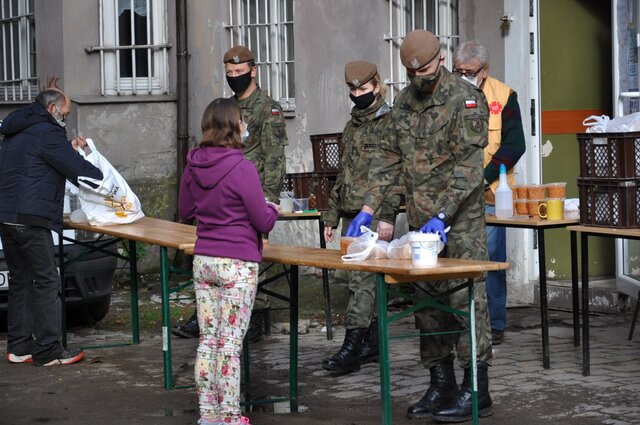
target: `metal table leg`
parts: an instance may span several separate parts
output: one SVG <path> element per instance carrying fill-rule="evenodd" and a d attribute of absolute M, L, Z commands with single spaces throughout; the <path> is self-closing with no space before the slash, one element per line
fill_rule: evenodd
<path fill-rule="evenodd" d="M 137 270 L 137 250 L 135 241 L 129 240 L 129 254 L 130 276 L 130 282 L 131 314 L 132 338 L 133 344 L 139 344 L 140 340 L 139 322 L 138 299 Z"/>
<path fill-rule="evenodd" d="M 391 393 L 389 361 L 388 327 L 387 312 L 387 296 L 386 285 L 383 274 L 376 274 L 376 304 L 378 312 L 379 344 L 379 360 L 381 397 L 383 406 L 382 413 L 382 425 L 392 425 Z"/>
<path fill-rule="evenodd" d="M 573 318 L 573 323 L 574 345 L 576 347 L 580 345 L 580 336 L 579 303 L 578 269 L 577 262 L 577 238 L 575 232 L 571 231 L 570 233 L 571 253 L 571 263 L 572 285 Z"/>
<path fill-rule="evenodd" d="M 289 395 L 290 401 L 290 408 L 291 412 L 298 412 L 298 266 L 293 264 L 290 268 L 291 277 L 290 292 L 290 373 Z"/>
<path fill-rule="evenodd" d="M 582 316 L 583 338 L 582 348 L 583 360 L 583 376 L 590 376 L 590 358 L 589 335 L 589 298 L 588 289 L 589 285 L 588 258 L 588 235 L 582 231 L 581 236 L 581 253 L 582 257 L 581 261 L 582 285 Z"/>
<path fill-rule="evenodd" d="M 167 248 L 160 246 L 160 273 L 162 305 L 162 332 L 163 350 L 165 390 L 173 389 L 174 385 L 173 379 L 171 357 L 171 341 L 169 331 L 170 324 L 169 285 L 169 281 L 168 277 L 169 273 L 169 269 L 167 253 Z"/>
<path fill-rule="evenodd" d="M 541 317 L 542 339 L 543 361 L 543 366 L 546 370 L 550 368 L 549 334 L 548 309 L 546 270 L 545 245 L 544 234 L 544 229 L 540 228 L 537 232 L 538 236 L 538 249 L 540 292 L 540 311 Z"/>

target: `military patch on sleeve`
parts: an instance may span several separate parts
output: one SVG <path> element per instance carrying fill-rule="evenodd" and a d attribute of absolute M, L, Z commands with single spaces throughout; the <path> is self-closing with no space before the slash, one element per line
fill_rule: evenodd
<path fill-rule="evenodd" d="M 465 108 L 469 109 L 470 108 L 476 108 L 477 106 L 477 101 L 474 99 L 468 99 L 466 100 L 465 101 Z"/>
<path fill-rule="evenodd" d="M 465 118 L 466 127 L 468 132 L 478 133 L 482 133 L 484 131 L 485 127 L 485 120 L 480 117 L 474 116 L 469 117 Z"/>

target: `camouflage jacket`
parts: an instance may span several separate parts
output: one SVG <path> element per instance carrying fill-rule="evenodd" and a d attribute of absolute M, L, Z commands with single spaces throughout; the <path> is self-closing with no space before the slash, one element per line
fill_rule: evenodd
<path fill-rule="evenodd" d="M 445 212 L 449 218 L 447 225 L 484 216 L 483 179 L 483 149 L 487 144 L 488 107 L 483 92 L 443 68 L 442 76 L 434 93 L 428 96 L 422 95 L 411 85 L 403 89 L 395 99 L 392 116 L 396 131 L 396 138 L 390 138 L 380 149 L 380 153 L 372 164 L 369 189 L 363 202 L 375 210 L 398 178 L 405 191 L 408 221 L 412 227 L 419 228 L 440 211 Z"/>
<path fill-rule="evenodd" d="M 287 143 L 286 126 L 282 111 L 281 106 L 266 93 L 258 87 L 248 98 L 236 101 L 241 110 L 243 119 L 248 126 L 249 136 L 244 145 L 244 150 L 245 157 L 254 163 L 258 171 L 265 195 L 270 201 L 277 203 L 284 180 L 286 171 L 285 154 L 284 150 Z"/>
<path fill-rule="evenodd" d="M 364 110 L 353 108 L 351 112 L 352 119 L 346 123 L 342 136 L 342 143 L 340 158 L 339 172 L 328 203 L 329 209 L 322 215 L 326 226 L 336 227 L 341 216 L 351 216 L 360 211 L 369 182 L 369 171 L 372 160 L 378 155 L 379 146 L 382 140 L 394 136 L 393 127 L 391 123 L 391 110 L 383 98 L 377 96 L 373 104 Z M 395 220 L 395 216 L 400 202 L 394 190 L 381 205 L 378 217 L 383 220 L 393 224 Z"/>

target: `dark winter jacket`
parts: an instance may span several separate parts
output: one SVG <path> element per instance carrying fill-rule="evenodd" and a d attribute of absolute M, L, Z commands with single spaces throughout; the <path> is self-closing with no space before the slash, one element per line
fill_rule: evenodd
<path fill-rule="evenodd" d="M 278 216 L 278 210 L 271 204 L 267 204 L 256 167 L 251 161 L 245 159 L 241 150 L 222 147 L 206 147 L 193 149 L 188 156 L 188 162 L 182 178 L 179 196 L 179 213 L 182 218 L 188 220 L 197 219 L 197 239 L 194 252 L 199 255 L 232 258 L 247 261 L 258 262 L 262 260 L 262 240 L 260 234 L 269 232 L 274 226 Z"/>
<path fill-rule="evenodd" d="M 65 179 L 77 185 L 79 175 L 102 180 L 102 172 L 82 158 L 67 139 L 65 130 L 43 106 L 37 103 L 32 104 L 11 113 L 1 122 L 0 131 L 4 138 L 0 145 L 0 222 L 44 227 L 58 232 L 62 231 L 62 222 L 65 187 Z"/>

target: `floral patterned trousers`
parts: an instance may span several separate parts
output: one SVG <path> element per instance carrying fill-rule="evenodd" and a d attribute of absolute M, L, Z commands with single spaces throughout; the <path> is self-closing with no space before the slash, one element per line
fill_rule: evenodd
<path fill-rule="evenodd" d="M 195 367 L 195 378 L 201 417 L 207 421 L 236 424 L 245 418 L 240 417 L 240 358 L 243 340 L 248 327 L 258 284 L 258 263 L 235 259 L 195 255 L 193 265 L 193 273 L 197 306 L 197 313 L 200 330 L 200 338 Z"/>

